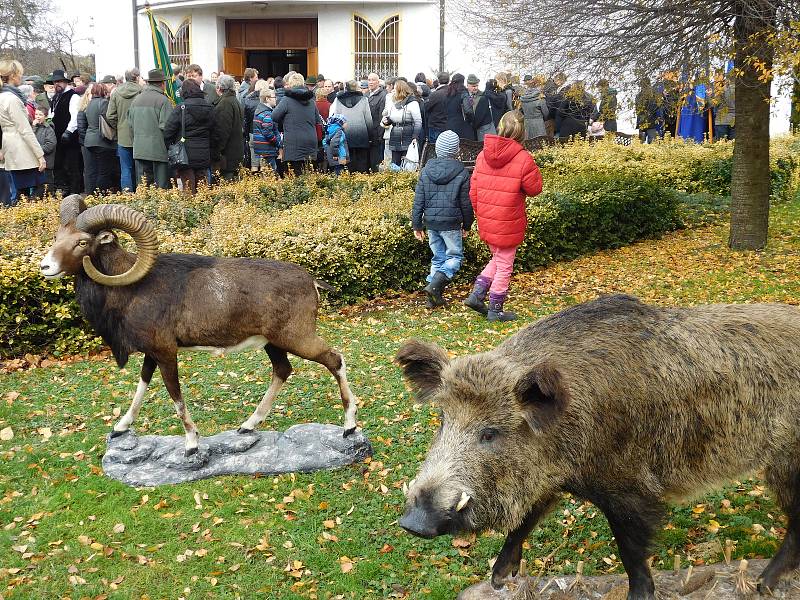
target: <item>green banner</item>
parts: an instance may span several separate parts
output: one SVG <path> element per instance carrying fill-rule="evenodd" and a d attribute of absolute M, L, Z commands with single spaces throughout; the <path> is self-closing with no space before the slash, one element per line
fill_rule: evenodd
<path fill-rule="evenodd" d="M 156 68 L 161 70 L 167 79 L 165 89 L 166 94 L 173 104 L 177 104 L 179 100 L 176 89 L 172 67 L 166 45 L 151 11 L 148 7 L 146 10 L 150 23 L 153 48 L 153 55 Z"/>

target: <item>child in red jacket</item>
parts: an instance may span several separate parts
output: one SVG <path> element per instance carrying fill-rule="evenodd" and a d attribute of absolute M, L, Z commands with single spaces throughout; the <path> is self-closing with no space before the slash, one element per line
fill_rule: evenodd
<path fill-rule="evenodd" d="M 485 135 L 483 152 L 478 155 L 470 186 L 470 196 L 478 226 L 480 238 L 489 246 L 493 257 L 477 278 L 472 293 L 464 302 L 469 307 L 487 316 L 489 321 L 508 321 L 517 318 L 513 312 L 504 310 L 516 249 L 523 241 L 527 225 L 525 196 L 537 196 L 542 190 L 542 177 L 533 157 L 520 145 L 525 136 L 524 116 L 520 111 L 514 110 L 506 113 L 501 119 L 498 128 L 499 135 Z M 488 310 L 485 303 L 487 292 L 489 297 Z"/>

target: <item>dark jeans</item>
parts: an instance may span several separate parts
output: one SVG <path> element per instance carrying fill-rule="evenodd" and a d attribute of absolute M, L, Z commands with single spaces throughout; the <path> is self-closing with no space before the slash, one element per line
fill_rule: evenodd
<path fill-rule="evenodd" d="M 659 130 L 656 128 L 649 128 L 640 130 L 640 139 L 643 143 L 652 144 L 659 136 Z"/>
<path fill-rule="evenodd" d="M 155 185 L 162 189 L 169 189 L 170 185 L 169 177 L 170 173 L 169 164 L 166 162 L 154 161 L 150 161 L 135 159 L 137 178 L 140 182 L 143 178 L 148 185 Z"/>
<path fill-rule="evenodd" d="M 188 193 L 195 194 L 197 190 L 197 183 L 200 182 L 206 181 L 207 168 L 201 168 L 197 169 L 191 168 L 185 169 L 177 169 L 177 176 L 182 181 L 184 192 Z"/>
<path fill-rule="evenodd" d="M 135 171 L 135 165 L 133 157 L 133 149 L 131 148 L 118 145 L 117 150 L 117 155 L 119 159 L 120 171 L 120 189 L 125 190 L 135 191 L 138 182 Z"/>
<path fill-rule="evenodd" d="M 116 169 L 115 170 L 116 163 L 115 150 L 97 147 L 90 147 L 85 154 L 85 189 L 87 193 L 93 193 L 97 190 L 102 192 L 106 192 L 117 189 L 117 181 L 115 177 Z"/>
<path fill-rule="evenodd" d="M 430 143 L 434 143 L 435 145 L 436 140 L 438 137 L 443 131 L 444 130 L 433 129 L 435 128 L 429 128 L 428 131 L 428 142 Z"/>
<path fill-rule="evenodd" d="M 370 167 L 370 148 L 350 148 L 350 162 L 348 165 L 348 169 L 350 172 L 367 173 Z"/>
<path fill-rule="evenodd" d="M 83 188 L 85 192 L 90 194 L 94 192 L 96 188 L 96 165 L 92 158 L 89 149 L 81 145 L 80 149 L 84 167 L 83 172 Z"/>
<path fill-rule="evenodd" d="M 369 156 L 370 170 L 373 172 L 378 172 L 380 164 L 383 162 L 384 154 L 384 141 L 382 140 L 371 142 L 369 150 Z"/>
<path fill-rule="evenodd" d="M 720 140 L 724 139 L 731 140 L 735 139 L 735 127 L 730 125 L 714 125 L 714 140 Z"/>
<path fill-rule="evenodd" d="M 81 151 L 81 147 L 76 140 L 68 143 L 59 141 L 56 151 L 54 170 L 55 185 L 57 189 L 61 190 L 64 195 L 79 193 L 83 190 L 83 169 Z"/>
<path fill-rule="evenodd" d="M 401 166 L 402 160 L 405 156 L 408 150 L 392 150 L 392 163 L 396 165 Z"/>
<path fill-rule="evenodd" d="M 285 168 L 287 173 L 291 171 L 296 175 L 301 175 L 310 169 L 310 161 L 306 160 L 299 161 L 284 161 Z"/>
<path fill-rule="evenodd" d="M 272 156 L 259 156 L 258 159 L 260 167 L 260 172 L 265 173 L 270 171 L 277 176 L 279 173 L 276 157 Z"/>
<path fill-rule="evenodd" d="M 53 184 L 54 180 L 53 175 L 53 170 L 48 168 L 45 172 L 45 182 L 37 187 L 34 193 L 34 197 L 38 199 L 42 199 L 46 193 L 54 193 L 54 188 Z"/>
<path fill-rule="evenodd" d="M 0 206 L 8 207 L 16 205 L 16 190 L 10 173 L 4 169 L 0 169 Z"/>

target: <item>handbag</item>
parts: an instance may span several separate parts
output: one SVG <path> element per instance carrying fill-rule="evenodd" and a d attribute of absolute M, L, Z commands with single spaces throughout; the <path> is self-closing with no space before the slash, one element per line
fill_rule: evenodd
<path fill-rule="evenodd" d="M 407 151 L 401 162 L 401 166 L 402 170 L 413 172 L 416 171 L 419 165 L 419 152 L 417 139 L 413 139 L 411 142 Z"/>
<path fill-rule="evenodd" d="M 99 125 L 100 133 L 101 137 L 108 141 L 117 141 L 117 130 L 109 124 L 104 114 L 99 114 Z"/>
<path fill-rule="evenodd" d="M 185 104 L 181 104 L 181 138 L 176 142 L 169 145 L 168 152 L 168 162 L 170 166 L 178 169 L 187 168 L 189 162 L 188 155 L 185 144 Z"/>

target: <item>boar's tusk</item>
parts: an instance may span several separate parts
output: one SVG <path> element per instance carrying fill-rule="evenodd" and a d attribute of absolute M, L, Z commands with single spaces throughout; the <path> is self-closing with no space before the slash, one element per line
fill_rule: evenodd
<path fill-rule="evenodd" d="M 410 489 L 411 488 L 414 487 L 416 480 L 416 478 L 415 478 L 411 480 L 408 485 Z"/>
<path fill-rule="evenodd" d="M 460 512 L 467 504 L 470 500 L 471 498 L 466 492 L 462 492 L 460 499 L 456 507 L 456 512 Z"/>
<path fill-rule="evenodd" d="M 402 489 L 404 495 L 407 495 L 409 490 L 409 486 L 408 485 L 406 482 L 403 482 Z"/>

